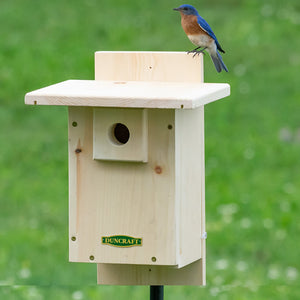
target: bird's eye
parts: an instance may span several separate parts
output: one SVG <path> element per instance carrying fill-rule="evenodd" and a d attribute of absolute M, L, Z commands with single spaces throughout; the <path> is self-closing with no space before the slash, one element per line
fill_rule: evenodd
<path fill-rule="evenodd" d="M 185 7 L 182 9 L 187 10 L 187 8 Z"/>

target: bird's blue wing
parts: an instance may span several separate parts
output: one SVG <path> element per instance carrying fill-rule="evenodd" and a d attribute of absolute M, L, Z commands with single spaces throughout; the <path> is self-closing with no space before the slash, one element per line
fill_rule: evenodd
<path fill-rule="evenodd" d="M 198 23 L 203 30 L 210 36 L 214 39 L 218 48 L 222 48 L 221 47 L 218 41 L 209 24 L 199 15 L 198 14 L 197 19 Z"/>

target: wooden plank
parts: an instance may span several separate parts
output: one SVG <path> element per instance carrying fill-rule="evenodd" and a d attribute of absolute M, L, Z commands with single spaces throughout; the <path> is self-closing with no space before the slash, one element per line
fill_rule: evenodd
<path fill-rule="evenodd" d="M 167 265 L 177 265 L 175 233 L 175 161 L 174 146 L 175 132 L 167 127 L 171 124 L 174 126 L 174 110 L 157 110 L 153 109 L 148 111 L 148 163 L 101 161 L 93 159 L 93 109 L 84 107 L 69 107 L 69 153 L 70 165 L 69 173 L 70 191 L 70 261 L 84 262 Z M 119 248 L 101 244 L 102 236 L 125 235 L 143 238 L 143 247 Z"/>
<path fill-rule="evenodd" d="M 173 267 L 157 266 L 137 265 L 103 264 L 98 264 L 97 270 L 98 274 L 98 284 L 113 285 L 201 285 L 205 282 L 205 278 L 203 276 L 204 272 L 202 269 L 202 259 L 180 269 L 177 269 Z"/>
<path fill-rule="evenodd" d="M 181 267 L 193 262 L 202 256 L 202 237 L 204 229 L 202 227 L 203 223 L 202 220 L 205 212 L 202 204 L 204 197 L 202 182 L 205 176 L 204 169 L 204 163 L 203 159 L 204 155 L 204 106 L 194 110 L 175 110 L 175 150 L 176 178 L 175 191 L 178 213 L 178 222 L 177 239 L 179 251 L 178 252 L 178 266 Z"/>
<path fill-rule="evenodd" d="M 228 96 L 230 92 L 229 84 L 215 83 L 163 82 L 117 81 L 74 80 L 68 80 L 26 94 L 25 99 L 25 104 L 38 105 L 55 105 L 78 106 L 113 107 L 140 108 L 184 108 L 188 109 L 195 108 Z"/>
<path fill-rule="evenodd" d="M 122 108 L 94 108 L 93 111 L 93 158 L 103 160 L 126 161 L 144 162 L 144 163 L 148 161 L 148 128 L 147 109 L 142 109 L 134 108 L 130 109 Z M 115 130 L 117 124 L 121 124 L 127 128 L 128 132 L 128 140 L 125 142 L 119 141 Z"/>
<path fill-rule="evenodd" d="M 203 56 L 201 55 L 195 57 L 184 52 L 162 52 L 134 51 L 130 52 L 124 51 L 99 51 L 95 53 L 95 80 L 128 81 L 172 82 L 185 83 L 196 83 L 203 82 Z"/>
<path fill-rule="evenodd" d="M 95 63 L 95 80 L 101 80 L 105 79 L 123 81 L 131 80 L 172 82 L 203 83 L 203 58 L 200 56 L 194 60 L 185 53 L 163 53 L 157 52 L 147 53 L 130 53 L 122 52 L 118 53 L 100 52 L 96 52 Z M 132 285 L 205 285 L 205 240 L 201 239 L 201 259 L 179 269 L 166 266 L 115 264 L 98 264 L 98 284 L 105 284 Z M 205 213 L 204 190 L 204 176 L 201 176 L 200 182 L 195 183 L 201 187 L 200 196 L 202 202 L 196 211 L 200 214 L 200 227 L 196 229 L 197 234 L 205 231 Z M 201 142 L 204 146 L 204 111 L 202 106 L 199 113 L 200 119 L 197 123 L 200 127 L 194 128 L 198 136 L 197 143 Z M 184 223 L 184 218 L 179 219 L 180 213 L 180 199 L 176 198 L 176 219 Z M 204 172 L 204 149 L 199 154 L 199 158 L 200 172 Z M 177 235 L 176 248 L 185 241 L 179 240 Z M 182 130 L 181 135 L 182 141 L 184 140 L 183 136 L 184 132 Z M 180 153 L 188 153 L 188 148 Z M 173 230 L 178 230 L 179 222 Z M 184 259 L 177 256 L 177 261 Z M 199 254 L 199 244 L 197 250 Z M 115 56 L 119 56 L 117 60 Z M 152 69 L 148 67 L 152 65 Z"/>

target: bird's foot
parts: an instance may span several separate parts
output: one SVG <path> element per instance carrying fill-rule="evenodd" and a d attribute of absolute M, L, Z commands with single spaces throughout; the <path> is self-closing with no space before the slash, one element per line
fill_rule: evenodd
<path fill-rule="evenodd" d="M 201 46 L 197 47 L 196 48 L 192 50 L 187 52 L 189 55 L 189 53 L 193 53 L 197 51 L 195 50 L 201 49 Z"/>
<path fill-rule="evenodd" d="M 202 50 L 197 50 L 198 48 L 195 49 L 187 52 L 187 54 L 194 53 L 193 57 L 197 56 L 195 55 L 200 55 L 201 52 L 204 56 L 205 54 L 204 49 L 205 51 L 206 47 L 204 48 L 200 49 Z"/>

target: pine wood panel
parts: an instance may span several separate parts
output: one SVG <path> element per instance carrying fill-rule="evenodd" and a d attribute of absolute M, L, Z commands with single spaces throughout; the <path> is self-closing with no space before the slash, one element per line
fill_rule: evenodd
<path fill-rule="evenodd" d="M 123 161 L 148 162 L 148 124 L 147 109 L 139 109 L 135 108 L 131 109 L 119 108 L 93 108 L 93 159 Z M 120 138 L 118 141 L 118 135 L 115 130 L 117 124 L 121 124 L 127 128 L 128 132 L 128 138 L 127 142 L 122 143 L 122 132 L 120 132 Z"/>
<path fill-rule="evenodd" d="M 204 107 L 193 110 L 175 110 L 175 153 L 176 175 L 175 194 L 177 198 L 178 222 L 177 240 L 179 244 L 178 259 L 178 266 L 181 267 L 193 262 L 200 257 L 203 257 L 201 248 L 203 231 L 205 233 L 205 227 L 203 227 L 205 214 L 203 202 L 205 201 L 204 196 L 204 192 L 202 195 L 203 184 L 205 175 L 204 170 Z"/>
<path fill-rule="evenodd" d="M 180 269 L 172 267 L 159 266 L 131 265 L 107 264 L 98 264 L 98 284 L 119 285 L 201 285 L 205 283 L 202 275 L 204 272 L 202 269 L 203 265 L 198 261 Z"/>
<path fill-rule="evenodd" d="M 148 110 L 148 140 L 149 148 L 148 163 L 117 162 L 109 161 L 93 160 L 93 108 L 69 107 L 69 113 L 70 193 L 70 261 L 90 262 L 93 256 L 93 262 L 139 264 L 177 265 L 175 227 L 175 163 L 174 130 L 170 130 L 167 126 L 174 123 L 174 110 Z M 101 236 L 124 235 L 143 238 L 143 247 L 124 248 L 101 245 Z M 72 126 L 73 122 L 77 123 L 76 127 Z"/>
<path fill-rule="evenodd" d="M 194 82 L 195 83 L 203 82 L 203 59 L 202 54 L 193 58 L 193 55 L 189 55 L 185 52 L 146 52 L 141 51 L 137 52 L 117 51 L 99 51 L 95 53 L 95 80 L 127 81 L 174 82 L 182 83 L 185 82 L 190 83 Z"/>
<path fill-rule="evenodd" d="M 25 94 L 25 104 L 38 105 L 55 105 L 78 106 L 111 107 L 138 108 L 178 108 L 189 109 L 198 107 L 229 95 L 230 89 L 228 84 L 214 83 L 162 82 L 118 81 L 73 80 L 72 79 Z"/>

